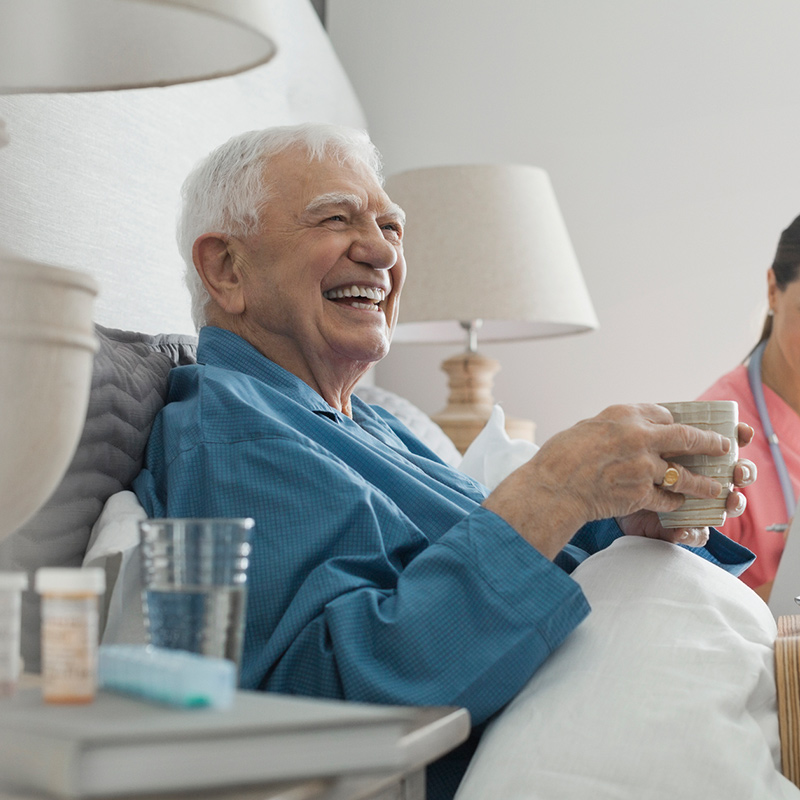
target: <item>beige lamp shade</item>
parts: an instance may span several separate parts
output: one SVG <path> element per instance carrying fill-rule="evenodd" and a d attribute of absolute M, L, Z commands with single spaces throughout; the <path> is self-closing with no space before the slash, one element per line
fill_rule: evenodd
<path fill-rule="evenodd" d="M 409 272 L 403 292 L 395 342 L 464 342 L 466 333 L 459 323 L 481 320 L 480 341 L 508 341 L 569 334 L 595 329 L 599 324 L 549 178 L 544 170 L 533 166 L 496 164 L 443 166 L 410 170 L 387 178 L 386 190 L 392 200 L 400 205 L 408 215 L 403 245 Z"/>
<path fill-rule="evenodd" d="M 0 10 L 0 94 L 47 92 L 78 92 L 163 86 L 231 75 L 267 62 L 275 53 L 275 43 L 269 38 L 268 0 L 3 0 Z"/>
<path fill-rule="evenodd" d="M 495 401 L 492 394 L 493 378 L 501 364 L 477 351 L 477 333 L 482 341 L 507 341 L 557 336 L 596 329 L 597 319 L 547 173 L 538 167 L 500 164 L 446 166 L 416 169 L 389 177 L 385 191 L 407 212 L 404 246 L 408 272 L 400 304 L 399 320 L 394 342 L 465 342 L 469 330 L 468 348 L 442 363 L 450 388 L 447 406 L 433 418 L 463 454 L 490 418 Z M 534 441 L 535 424 L 530 420 L 505 417 L 505 427 L 509 437 Z"/>

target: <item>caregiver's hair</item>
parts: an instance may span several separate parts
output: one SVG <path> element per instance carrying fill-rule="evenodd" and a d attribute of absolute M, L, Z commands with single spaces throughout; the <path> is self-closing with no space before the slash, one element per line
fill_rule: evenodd
<path fill-rule="evenodd" d="M 800 216 L 798 216 L 781 234 L 772 267 L 776 280 L 776 284 L 780 291 L 785 291 L 788 284 L 792 283 L 800 277 Z M 766 317 L 758 344 L 768 339 L 772 331 L 773 315 L 769 312 Z"/>
<path fill-rule="evenodd" d="M 193 264 L 192 251 L 195 240 L 204 233 L 221 233 L 242 238 L 257 231 L 261 209 L 271 198 L 269 175 L 269 159 L 291 147 L 300 146 L 306 150 L 310 161 L 332 157 L 343 163 L 363 163 L 374 173 L 379 183 L 383 184 L 381 156 L 365 131 L 331 124 L 304 123 L 299 125 L 275 127 L 246 133 L 234 137 L 213 151 L 195 166 L 184 182 L 181 193 L 182 205 L 177 226 L 178 247 L 186 265 L 185 279 L 191 295 L 193 321 L 198 329 L 206 323 L 205 309 L 210 298 Z"/>

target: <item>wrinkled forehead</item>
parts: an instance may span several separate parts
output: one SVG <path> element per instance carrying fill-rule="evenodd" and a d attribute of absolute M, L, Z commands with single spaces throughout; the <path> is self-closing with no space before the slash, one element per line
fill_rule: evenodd
<path fill-rule="evenodd" d="M 343 158 L 335 152 L 326 153 L 319 157 L 312 157 L 305 148 L 295 147 L 275 155 L 264 164 L 264 174 L 270 199 L 279 201 L 290 201 L 298 213 L 312 213 L 320 209 L 337 206 L 357 212 L 370 211 L 379 215 L 404 220 L 404 214 L 401 208 L 389 198 L 384 189 L 380 177 L 369 164 L 357 158 Z"/>
<path fill-rule="evenodd" d="M 279 151 L 265 156 L 262 162 L 263 173 L 268 179 L 279 180 L 300 181 L 303 185 L 323 181 L 354 180 L 365 186 L 375 184 L 382 186 L 382 177 L 374 171 L 370 164 L 358 157 L 357 153 L 348 153 L 331 145 L 323 151 L 314 152 L 302 143 L 295 143 Z"/>

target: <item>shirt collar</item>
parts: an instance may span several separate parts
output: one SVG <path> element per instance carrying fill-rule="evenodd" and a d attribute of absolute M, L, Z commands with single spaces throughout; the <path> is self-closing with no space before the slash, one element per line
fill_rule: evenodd
<path fill-rule="evenodd" d="M 262 354 L 248 342 L 233 332 L 212 326 L 205 326 L 200 330 L 198 340 L 197 359 L 198 363 L 244 373 L 259 380 L 301 403 L 312 411 L 337 421 L 342 421 L 343 415 L 329 404 L 315 391 L 297 376 L 272 361 Z"/>

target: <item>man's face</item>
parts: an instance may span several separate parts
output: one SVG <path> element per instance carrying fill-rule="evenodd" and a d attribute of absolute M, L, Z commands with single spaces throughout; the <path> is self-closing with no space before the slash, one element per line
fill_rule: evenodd
<path fill-rule="evenodd" d="M 262 211 L 259 232 L 239 242 L 246 305 L 241 334 L 271 359 L 313 385 L 360 371 L 386 355 L 397 319 L 399 297 L 406 271 L 402 248 L 404 213 L 392 203 L 369 169 L 359 163 L 342 165 L 331 159 L 310 162 L 303 148 L 289 150 L 271 159 L 268 169 L 270 200 Z"/>

